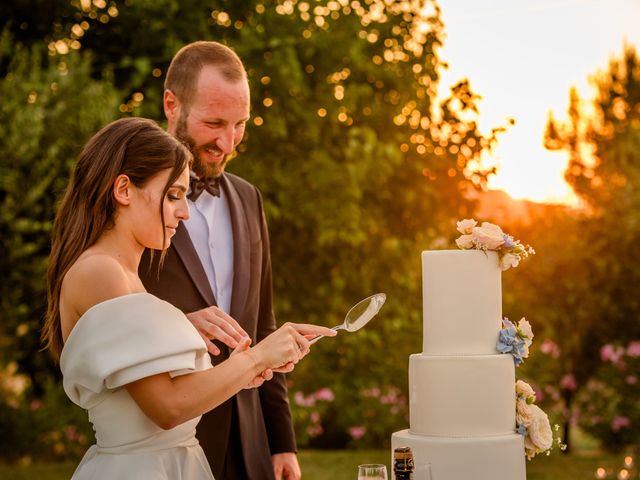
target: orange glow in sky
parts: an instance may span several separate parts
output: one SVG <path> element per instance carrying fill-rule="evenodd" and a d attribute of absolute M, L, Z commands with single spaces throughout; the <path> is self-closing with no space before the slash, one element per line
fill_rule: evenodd
<path fill-rule="evenodd" d="M 490 181 L 489 188 L 505 190 L 512 197 L 543 202 L 576 204 L 576 198 L 562 177 L 567 161 L 565 154 L 545 150 L 542 143 L 549 110 L 558 119 L 565 120 L 570 88 L 576 86 L 582 98 L 591 98 L 594 92 L 588 80 L 597 71 L 605 70 L 612 55 L 621 58 L 625 41 L 640 50 L 640 0 L 438 0 L 447 36 L 443 47 L 439 52 L 440 58 L 449 64 L 449 69 L 442 72 L 440 96 L 446 95 L 449 87 L 462 78 L 469 78 L 473 91 L 483 97 L 480 107 L 480 129 L 487 134 L 494 127 L 508 124 L 508 118 L 514 118 L 517 123 L 500 136 L 499 145 L 486 163 L 499 166 L 498 174 Z"/>

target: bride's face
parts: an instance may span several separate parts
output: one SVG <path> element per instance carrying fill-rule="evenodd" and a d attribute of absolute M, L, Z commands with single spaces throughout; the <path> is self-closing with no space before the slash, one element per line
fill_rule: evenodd
<path fill-rule="evenodd" d="M 132 225 L 137 242 L 146 248 L 161 250 L 168 248 L 171 238 L 175 235 L 179 222 L 189 218 L 189 210 L 186 197 L 189 184 L 189 171 L 187 167 L 171 185 L 163 197 L 163 192 L 171 174 L 171 169 L 164 170 L 153 177 L 141 188 L 137 190 L 136 201 L 131 205 L 134 209 Z M 162 223 L 160 218 L 164 218 L 164 231 Z"/>

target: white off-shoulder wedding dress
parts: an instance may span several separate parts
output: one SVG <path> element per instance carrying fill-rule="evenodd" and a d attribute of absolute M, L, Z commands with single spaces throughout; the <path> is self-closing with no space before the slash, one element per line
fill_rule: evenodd
<path fill-rule="evenodd" d="M 199 417 L 168 430 L 163 430 L 146 416 L 123 386 L 136 380 L 167 371 L 173 377 L 187 373 L 211 368 L 211 362 L 204 342 L 196 330 L 180 310 L 148 293 L 135 293 L 111 299 L 93 306 L 78 321 L 65 343 L 60 360 L 64 389 L 72 401 L 88 411 L 89 418 L 95 430 L 96 444 L 90 447 L 71 478 L 79 480 L 106 480 L 130 478 L 138 480 L 179 479 L 213 479 L 210 467 L 195 435 L 195 430 Z"/>

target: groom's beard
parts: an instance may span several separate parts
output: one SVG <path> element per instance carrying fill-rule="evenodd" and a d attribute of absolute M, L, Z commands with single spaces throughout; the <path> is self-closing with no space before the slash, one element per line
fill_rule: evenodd
<path fill-rule="evenodd" d="M 186 145 L 193 155 L 193 163 L 191 169 L 199 178 L 214 177 L 219 177 L 224 171 L 226 165 L 234 155 L 225 155 L 220 163 L 216 164 L 210 164 L 203 160 L 202 156 L 205 151 L 209 150 L 215 154 L 221 151 L 215 143 L 211 143 L 200 145 L 196 145 L 195 139 L 187 133 L 186 115 L 179 118 L 176 128 L 175 137 Z"/>

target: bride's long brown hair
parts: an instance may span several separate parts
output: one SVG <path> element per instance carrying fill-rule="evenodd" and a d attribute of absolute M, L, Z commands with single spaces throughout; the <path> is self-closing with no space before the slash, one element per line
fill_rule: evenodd
<path fill-rule="evenodd" d="M 162 195 L 159 207 L 160 219 L 164 228 L 163 200 L 169 188 L 193 159 L 187 148 L 152 121 L 140 118 L 124 118 L 110 123 L 93 136 L 86 145 L 79 156 L 54 222 L 52 234 L 52 246 L 48 267 L 48 305 L 41 340 L 58 362 L 63 345 L 60 317 L 60 294 L 62 281 L 69 269 L 83 252 L 95 243 L 105 231 L 113 227 L 116 205 L 113 188 L 116 176 L 125 174 L 135 186 L 142 187 L 154 176 L 164 170 L 171 169 L 171 173 Z"/>

